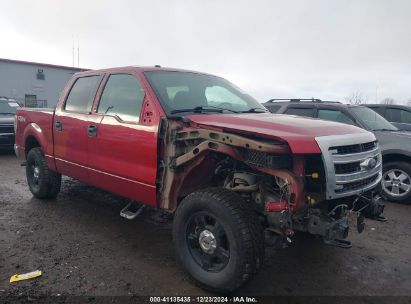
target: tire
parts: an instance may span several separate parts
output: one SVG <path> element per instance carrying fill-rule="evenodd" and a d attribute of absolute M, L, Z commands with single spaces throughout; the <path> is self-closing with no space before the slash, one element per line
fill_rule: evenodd
<path fill-rule="evenodd" d="M 192 193 L 181 202 L 175 214 L 173 226 L 173 238 L 177 257 L 182 266 L 189 274 L 193 280 L 203 288 L 214 292 L 227 293 L 238 288 L 258 272 L 264 262 L 264 239 L 263 228 L 258 219 L 257 215 L 240 196 L 228 190 L 219 188 L 210 188 Z M 211 232 L 211 237 L 207 232 Z"/>
<path fill-rule="evenodd" d="M 50 170 L 47 165 L 45 158 L 42 152 L 41 148 L 37 147 L 31 149 L 28 153 L 27 157 L 26 174 L 28 184 L 30 190 L 34 197 L 41 199 L 55 198 L 58 194 L 60 190 L 61 186 L 61 176 L 60 174 Z"/>
<path fill-rule="evenodd" d="M 411 164 L 407 162 L 399 161 L 387 162 L 383 167 L 382 190 L 382 194 L 387 200 L 391 201 L 404 203 L 411 204 Z"/>

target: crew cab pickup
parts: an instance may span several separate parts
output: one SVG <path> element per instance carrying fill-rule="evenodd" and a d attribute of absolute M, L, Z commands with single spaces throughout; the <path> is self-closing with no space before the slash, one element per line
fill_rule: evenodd
<path fill-rule="evenodd" d="M 348 218 L 356 220 L 359 233 L 363 228 L 364 215 L 377 218 L 383 211 L 383 205 L 373 192 L 381 180 L 381 154 L 374 135 L 366 130 L 345 124 L 272 114 L 253 98 L 222 78 L 202 73 L 156 67 L 126 67 L 76 73 L 65 88 L 55 109 L 19 109 L 16 116 L 16 153 L 26 165 L 26 173 L 30 192 L 39 199 L 55 198 L 60 191 L 61 174 L 118 194 L 153 208 L 160 208 L 174 214 L 173 233 L 176 254 L 186 272 L 204 287 L 218 292 L 229 292 L 239 287 L 261 269 L 264 258 L 265 242 L 288 244 L 298 230 L 323 237 L 326 243 L 346 247 L 351 245 L 346 239 L 349 228 Z M 133 218 L 140 210 L 134 211 L 129 208 L 120 212 L 125 218 Z M 359 162 L 360 170 L 352 172 L 352 167 Z"/>

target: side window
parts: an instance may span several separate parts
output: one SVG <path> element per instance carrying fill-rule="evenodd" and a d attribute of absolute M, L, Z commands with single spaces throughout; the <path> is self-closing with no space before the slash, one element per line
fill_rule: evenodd
<path fill-rule="evenodd" d="M 382 116 L 384 116 L 384 108 L 380 107 L 370 107 L 372 110 L 376 112 Z"/>
<path fill-rule="evenodd" d="M 104 114 L 109 114 L 118 116 L 121 120 L 126 121 L 138 122 L 139 120 L 142 105 L 145 94 L 143 89 L 138 80 L 133 75 L 127 74 L 112 74 L 109 78 L 106 84 L 102 95 L 100 101 L 97 112 Z"/>
<path fill-rule="evenodd" d="M 281 107 L 281 105 L 270 105 L 265 104 L 264 106 L 272 113 L 276 113 Z"/>
<path fill-rule="evenodd" d="M 355 125 L 354 121 L 352 119 L 342 112 L 338 110 L 319 109 L 318 114 L 318 118 L 331 121 L 338 122 Z"/>
<path fill-rule="evenodd" d="M 401 110 L 401 122 L 403 123 L 407 123 L 411 124 L 411 112 L 403 110 Z"/>
<path fill-rule="evenodd" d="M 88 76 L 86 77 L 82 77 L 77 79 L 71 89 L 66 101 L 64 109 L 68 111 L 83 113 L 87 113 L 91 111 L 92 104 L 101 78 L 100 76 Z"/>
<path fill-rule="evenodd" d="M 399 109 L 391 108 L 387 108 L 386 111 L 386 117 L 385 117 L 388 121 L 393 122 L 401 122 L 401 110 Z"/>
<path fill-rule="evenodd" d="M 288 108 L 285 112 L 284 114 L 293 115 L 303 116 L 308 117 L 313 117 L 313 108 Z"/>
<path fill-rule="evenodd" d="M 411 113 L 407 111 L 401 109 L 387 108 L 386 113 L 386 119 L 391 122 L 406 123 L 411 123 Z"/>

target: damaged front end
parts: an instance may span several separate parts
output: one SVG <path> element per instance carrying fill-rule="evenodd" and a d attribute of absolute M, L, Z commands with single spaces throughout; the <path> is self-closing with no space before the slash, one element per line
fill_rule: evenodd
<path fill-rule="evenodd" d="M 379 218 L 384 208 L 380 198 L 373 193 L 381 179 L 381 155 L 375 137 L 370 133 L 365 133 L 315 138 L 322 153 L 304 154 L 293 154 L 286 141 L 277 140 L 235 133 L 208 126 L 200 126 L 184 120 L 168 120 L 163 122 L 160 128 L 160 153 L 158 178 L 158 199 L 160 207 L 171 211 L 175 210 L 180 200 L 190 193 L 205 187 L 222 187 L 237 193 L 244 198 L 260 217 L 269 239 L 279 239 L 288 242 L 297 230 L 323 237 L 325 243 L 342 247 L 350 247 L 350 243 L 344 240 L 348 235 L 350 225 L 354 221 L 359 233 L 364 229 L 364 216 Z"/>

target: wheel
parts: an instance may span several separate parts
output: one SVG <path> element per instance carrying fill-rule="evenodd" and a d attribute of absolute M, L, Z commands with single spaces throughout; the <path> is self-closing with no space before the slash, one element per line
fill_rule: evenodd
<path fill-rule="evenodd" d="M 182 266 L 201 287 L 216 292 L 227 293 L 236 289 L 258 272 L 264 260 L 264 240 L 263 229 L 255 212 L 250 209 L 240 196 L 228 190 L 219 188 L 211 188 L 192 193 L 182 201 L 175 214 L 173 226 L 173 238 L 177 256 Z"/>
<path fill-rule="evenodd" d="M 61 187 L 61 175 L 53 171 L 49 170 L 44 156 L 40 148 L 37 147 L 30 150 L 27 156 L 26 175 L 30 191 L 37 198 L 43 199 L 50 198 L 55 198 L 59 192 Z"/>
<path fill-rule="evenodd" d="M 398 161 L 400 162 L 390 162 L 384 165 L 383 169 L 382 186 L 382 193 L 388 200 L 393 201 L 410 204 L 411 202 L 411 165 L 406 162 Z"/>

